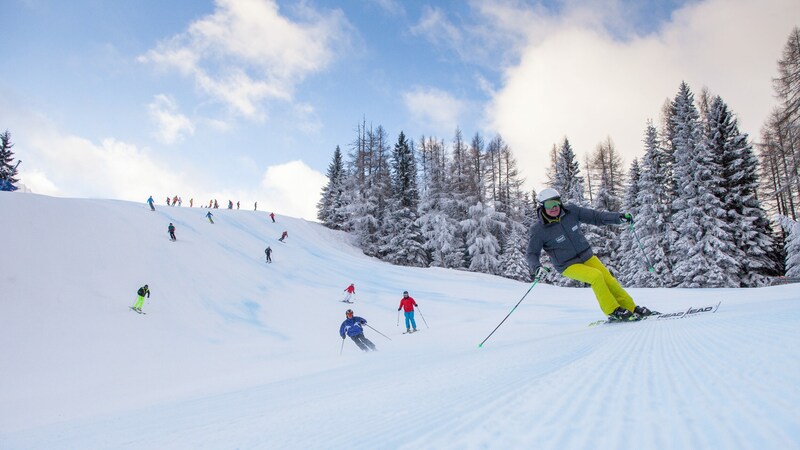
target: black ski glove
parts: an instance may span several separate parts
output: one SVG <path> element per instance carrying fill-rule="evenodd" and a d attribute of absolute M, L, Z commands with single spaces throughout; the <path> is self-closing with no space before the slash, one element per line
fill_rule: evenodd
<path fill-rule="evenodd" d="M 629 213 L 624 213 L 620 214 L 620 221 L 624 223 L 632 224 L 633 222 L 633 216 Z"/>

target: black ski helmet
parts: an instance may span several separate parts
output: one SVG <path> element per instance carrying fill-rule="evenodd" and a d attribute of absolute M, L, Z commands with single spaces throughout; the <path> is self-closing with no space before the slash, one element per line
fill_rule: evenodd
<path fill-rule="evenodd" d="M 346 316 L 352 315 L 353 313 L 354 312 L 350 309 L 348 309 L 345 313 Z"/>

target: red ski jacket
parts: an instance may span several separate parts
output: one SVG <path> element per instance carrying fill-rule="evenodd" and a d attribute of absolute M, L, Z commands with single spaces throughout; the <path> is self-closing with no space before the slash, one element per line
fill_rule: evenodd
<path fill-rule="evenodd" d="M 355 289 L 354 285 L 347 286 L 349 287 L 345 289 L 345 291 L 351 293 L 352 295 L 355 291 Z"/>
<path fill-rule="evenodd" d="M 412 297 L 406 297 L 400 300 L 400 308 L 403 308 L 404 312 L 410 312 L 414 311 L 414 306 L 418 306 L 415 301 Z"/>

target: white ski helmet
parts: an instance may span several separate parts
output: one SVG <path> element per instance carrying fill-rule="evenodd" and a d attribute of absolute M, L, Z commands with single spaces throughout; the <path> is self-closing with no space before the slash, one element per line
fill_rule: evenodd
<path fill-rule="evenodd" d="M 560 198 L 560 193 L 554 189 L 550 188 L 545 188 L 537 194 L 536 201 L 543 205 L 544 201 L 556 198 Z"/>

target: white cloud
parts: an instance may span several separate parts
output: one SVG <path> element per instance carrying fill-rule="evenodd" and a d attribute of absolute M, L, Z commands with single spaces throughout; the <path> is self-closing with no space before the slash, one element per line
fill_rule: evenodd
<path fill-rule="evenodd" d="M 321 190 L 328 180 L 326 176 L 312 169 L 302 161 L 296 160 L 279 165 L 271 166 L 265 171 L 260 187 L 259 198 L 264 199 L 262 208 L 273 208 L 269 210 L 295 217 L 299 217 L 309 220 L 316 220 L 316 205 L 320 197 Z"/>
<path fill-rule="evenodd" d="M 761 2 L 742 0 L 709 0 L 691 3 L 674 13 L 671 20 L 654 33 L 646 36 L 631 36 L 621 41 L 606 31 L 608 24 L 618 22 L 611 17 L 618 9 L 613 1 L 595 8 L 581 2 L 567 2 L 561 16 L 553 16 L 540 10 L 511 11 L 508 6 L 492 12 L 495 27 L 515 26 L 520 17 L 525 17 L 529 41 L 520 51 L 519 62 L 504 69 L 504 85 L 498 89 L 488 108 L 488 126 L 502 134 L 511 146 L 534 187 L 541 188 L 550 147 L 567 136 L 580 156 L 593 150 L 598 143 L 610 135 L 628 163 L 643 154 L 641 142 L 647 118 L 658 119 L 664 100 L 674 97 L 681 81 L 686 81 L 697 94 L 705 85 L 715 94 L 721 95 L 738 116 L 743 130 L 755 136 L 774 104 L 771 79 L 776 74 L 776 62 L 800 11 L 800 4 L 793 0 L 772 0 Z"/>
<path fill-rule="evenodd" d="M 425 88 L 419 87 L 403 94 L 404 103 L 417 124 L 430 133 L 448 135 L 454 131 L 458 125 L 459 117 L 465 107 L 465 103 L 446 92 L 435 88 Z"/>
<path fill-rule="evenodd" d="M 199 89 L 205 94 L 229 106 L 236 113 L 253 120 L 263 120 L 262 102 L 269 100 L 291 100 L 294 87 L 306 77 L 327 67 L 334 57 L 334 47 L 344 39 L 344 33 L 348 25 L 342 13 L 337 10 L 318 13 L 302 5 L 297 7 L 297 14 L 304 20 L 293 22 L 281 14 L 275 0 L 217 0 L 215 12 L 192 23 L 186 31 L 163 41 L 138 59 L 164 69 L 175 69 L 185 76 L 193 77 Z"/>
<path fill-rule="evenodd" d="M 172 144 L 182 140 L 185 134 L 194 134 L 195 129 L 191 120 L 178 112 L 178 106 L 171 98 L 163 94 L 158 94 L 148 106 L 149 113 L 152 119 L 156 124 L 157 128 L 156 137 L 159 141 L 165 144 Z"/>

